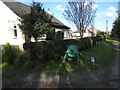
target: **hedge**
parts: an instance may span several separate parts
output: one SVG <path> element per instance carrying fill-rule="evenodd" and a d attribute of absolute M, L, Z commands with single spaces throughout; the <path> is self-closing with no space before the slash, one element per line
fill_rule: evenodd
<path fill-rule="evenodd" d="M 71 44 L 75 44 L 79 46 L 79 51 L 84 50 L 89 48 L 93 45 L 93 41 L 95 43 L 97 41 L 94 37 L 94 39 L 90 38 L 86 37 L 88 38 L 79 39 L 75 40 L 77 39 L 62 40 L 49 40 L 38 42 L 28 42 L 23 44 L 23 47 L 30 59 L 31 60 L 39 60 L 43 61 L 54 60 L 58 60 L 62 57 L 60 56 L 64 56 L 65 53 L 67 48 L 67 45 Z"/>

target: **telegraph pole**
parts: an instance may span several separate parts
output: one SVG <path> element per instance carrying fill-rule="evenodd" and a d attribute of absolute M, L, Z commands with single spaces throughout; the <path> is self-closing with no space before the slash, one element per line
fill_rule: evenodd
<path fill-rule="evenodd" d="M 106 32 L 108 32 L 108 20 L 106 20 Z"/>
<path fill-rule="evenodd" d="M 108 20 L 106 20 L 106 38 L 108 38 Z"/>

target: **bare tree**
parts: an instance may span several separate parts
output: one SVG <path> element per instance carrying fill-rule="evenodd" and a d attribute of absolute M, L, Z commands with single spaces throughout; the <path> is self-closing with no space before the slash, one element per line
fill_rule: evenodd
<path fill-rule="evenodd" d="M 71 22 L 76 26 L 79 31 L 81 39 L 82 37 L 83 39 L 83 34 L 86 30 L 91 24 L 93 21 L 95 16 L 96 10 L 94 7 L 95 3 L 90 0 L 82 0 L 74 1 L 72 0 L 67 3 L 70 5 L 67 6 L 63 15 L 64 15 L 67 20 Z"/>

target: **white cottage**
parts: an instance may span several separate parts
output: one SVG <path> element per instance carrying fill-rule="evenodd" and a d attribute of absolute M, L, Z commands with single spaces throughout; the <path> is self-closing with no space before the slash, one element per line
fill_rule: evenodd
<path fill-rule="evenodd" d="M 5 3 L 4 1 L 4 4 L 1 0 L 0 3 L 0 13 L 1 11 L 0 16 L 0 45 L 4 45 L 7 41 L 8 42 L 12 45 L 21 45 L 25 42 L 24 39 L 24 35 L 23 37 L 22 33 L 17 24 L 19 23 L 19 19 L 18 21 L 19 17 L 20 19 L 19 15 L 18 15 L 8 7 Z"/>
<path fill-rule="evenodd" d="M 100 32 L 101 31 L 95 28 L 92 29 L 94 30 L 88 30 L 88 29 L 84 31 L 83 35 L 83 39 L 85 37 L 91 37 L 93 33 L 95 37 L 99 31 Z M 80 38 L 80 34 L 78 30 L 77 30 L 73 32 L 72 33 L 72 37 L 73 39 Z"/>
<path fill-rule="evenodd" d="M 80 34 L 78 30 L 77 30 L 73 32 L 72 31 L 72 35 L 73 39 L 80 38 Z M 91 36 L 91 32 L 87 30 L 86 31 L 85 33 L 84 31 L 83 37 L 90 37 Z"/>
<path fill-rule="evenodd" d="M 31 8 L 30 7 L 30 6 L 24 4 L 19 2 L 14 1 L 12 2 L 4 2 L 0 0 L 0 45 L 4 45 L 7 41 L 8 42 L 12 45 L 18 45 L 22 46 L 22 45 L 25 41 L 24 36 L 21 31 L 18 25 L 20 23 L 18 19 L 20 19 L 23 14 L 25 13 L 29 13 Z M 64 37 L 65 39 L 69 38 L 68 34 L 67 34 L 69 29 L 71 29 L 65 25 L 57 19 L 54 16 L 52 20 L 53 24 L 54 25 L 52 25 L 56 32 L 59 31 L 63 31 L 64 33 Z M 7 1 L 9 0 L 5 0 Z"/>

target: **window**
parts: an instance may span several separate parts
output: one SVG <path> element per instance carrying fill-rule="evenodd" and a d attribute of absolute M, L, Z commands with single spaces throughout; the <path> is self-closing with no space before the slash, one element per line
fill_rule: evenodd
<path fill-rule="evenodd" d="M 86 30 L 83 30 L 83 33 L 86 33 Z"/>
<path fill-rule="evenodd" d="M 17 37 L 17 29 L 16 28 L 18 27 L 14 26 L 14 39 L 18 38 Z"/>
<path fill-rule="evenodd" d="M 14 36 L 17 37 L 17 31 L 18 30 L 14 29 Z"/>
<path fill-rule="evenodd" d="M 86 32 L 85 28 L 84 30 L 82 30 L 83 33 L 87 33 Z"/>

